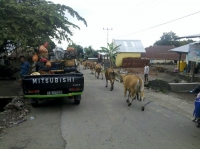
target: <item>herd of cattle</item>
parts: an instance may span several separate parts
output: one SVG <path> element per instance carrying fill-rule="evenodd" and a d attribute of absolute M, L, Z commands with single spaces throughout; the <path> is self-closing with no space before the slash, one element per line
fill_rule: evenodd
<path fill-rule="evenodd" d="M 105 71 L 106 86 L 104 87 L 108 87 L 108 81 L 110 81 L 110 86 L 111 84 L 110 90 L 111 92 L 114 88 L 114 84 L 115 80 L 120 82 L 124 84 L 124 97 L 126 98 L 127 91 L 128 93 L 128 100 L 127 98 L 126 101 L 128 104 L 129 107 L 131 105 L 133 100 L 136 99 L 140 100 L 138 101 L 143 101 L 145 96 L 144 95 L 144 82 L 141 77 L 137 76 L 139 75 L 127 74 L 121 74 L 117 72 L 112 68 L 107 68 Z M 99 78 L 100 74 L 101 74 L 103 81 L 103 75 L 102 70 L 103 72 L 103 67 L 100 63 L 88 61 L 85 61 L 81 63 L 79 62 L 78 64 L 78 68 L 80 71 L 80 66 L 82 63 L 83 67 L 83 69 L 87 69 L 87 68 L 91 70 L 91 74 L 95 74 L 95 77 Z M 133 98 L 132 99 L 130 102 L 129 97 Z"/>

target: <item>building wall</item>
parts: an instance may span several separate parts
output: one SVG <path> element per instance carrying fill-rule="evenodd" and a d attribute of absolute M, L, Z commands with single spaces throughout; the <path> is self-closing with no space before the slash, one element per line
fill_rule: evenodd
<path fill-rule="evenodd" d="M 130 57 L 141 57 L 141 53 L 129 53 L 125 52 L 127 53 L 118 53 L 116 57 L 116 63 L 115 63 L 117 67 L 122 66 L 122 62 L 123 58 Z"/>
<path fill-rule="evenodd" d="M 150 60 L 150 63 L 156 64 L 157 63 L 164 63 L 167 62 L 165 63 L 173 62 L 174 64 L 174 60 Z"/>

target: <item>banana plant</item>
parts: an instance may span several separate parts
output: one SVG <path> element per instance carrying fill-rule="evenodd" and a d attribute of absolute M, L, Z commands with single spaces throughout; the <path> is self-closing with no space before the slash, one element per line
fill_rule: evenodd
<path fill-rule="evenodd" d="M 113 41 L 111 44 L 107 43 L 107 48 L 105 47 L 99 47 L 102 49 L 97 51 L 99 52 L 103 52 L 107 54 L 108 54 L 108 55 L 110 59 L 110 66 L 112 69 L 113 65 L 114 61 L 115 63 L 115 57 L 117 56 L 117 52 L 118 48 L 122 45 L 114 46 L 114 45 Z"/>

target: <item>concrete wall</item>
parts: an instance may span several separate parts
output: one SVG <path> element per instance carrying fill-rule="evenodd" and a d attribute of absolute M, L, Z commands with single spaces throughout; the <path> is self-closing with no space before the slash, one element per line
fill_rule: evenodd
<path fill-rule="evenodd" d="M 195 82 L 191 83 L 169 83 L 170 87 L 170 90 L 173 92 L 189 92 L 193 89 L 197 87 L 199 84 L 200 86 L 200 83 L 198 82 Z"/>
<path fill-rule="evenodd" d="M 124 52 L 126 53 L 118 53 L 116 57 L 116 65 L 117 67 L 122 66 L 122 62 L 123 58 L 130 57 L 134 57 L 132 58 L 137 57 L 141 57 L 141 53 L 130 53 Z"/>
<path fill-rule="evenodd" d="M 156 64 L 157 63 L 166 63 L 164 62 L 168 63 L 170 62 L 174 63 L 174 60 L 150 60 L 150 63 Z"/>

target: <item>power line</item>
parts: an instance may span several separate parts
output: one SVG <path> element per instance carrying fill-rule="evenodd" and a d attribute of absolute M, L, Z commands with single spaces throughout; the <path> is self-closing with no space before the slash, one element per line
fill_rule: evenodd
<path fill-rule="evenodd" d="M 101 43 L 105 41 L 106 39 L 103 40 L 97 43 L 93 44 L 94 45 L 100 44 Z"/>
<path fill-rule="evenodd" d="M 133 9 L 139 6 L 145 2 L 146 1 L 148 0 L 146 0 L 142 1 L 139 5 L 137 5 L 124 13 L 117 18 L 121 17 L 126 14 L 132 11 L 133 11 Z M 113 19 L 112 23 L 118 21 L 118 19 L 114 20 Z"/>
<path fill-rule="evenodd" d="M 156 4 L 158 4 L 164 1 L 163 0 L 159 1 L 155 4 L 151 3 L 150 5 L 148 5 L 149 7 L 147 9 L 141 9 L 144 10 L 144 11 L 138 11 L 138 13 L 136 12 L 135 14 L 132 15 L 138 15 L 143 13 L 156 5 Z M 154 2 L 156 2 L 155 0 Z M 151 4 L 153 4 L 152 6 Z M 151 6 L 150 6 L 151 5 Z"/>
<path fill-rule="evenodd" d="M 154 28 L 167 24 L 181 19 L 194 15 L 198 13 L 200 13 L 200 11 L 193 13 L 182 17 L 180 18 L 175 19 L 171 21 L 166 22 L 155 26 L 151 27 L 138 31 L 128 34 L 122 35 L 114 38 L 116 38 L 126 36 L 134 34 L 148 30 Z"/>
<path fill-rule="evenodd" d="M 197 11 L 197 12 L 184 16 L 180 18 L 175 19 L 161 24 L 151 27 L 138 31 L 132 33 L 119 36 L 113 38 L 116 38 L 130 35 L 134 34 L 148 30 L 152 29 L 153 28 L 154 28 L 167 24 L 181 19 L 194 15 L 198 13 L 200 13 L 200 11 Z M 100 44 L 101 43 L 105 41 L 106 40 L 102 40 L 102 41 L 95 44 L 94 45 Z"/>

